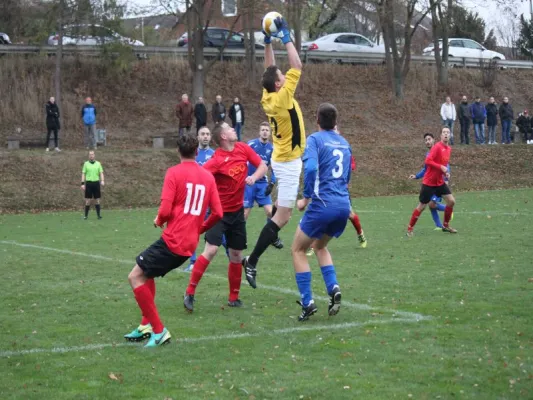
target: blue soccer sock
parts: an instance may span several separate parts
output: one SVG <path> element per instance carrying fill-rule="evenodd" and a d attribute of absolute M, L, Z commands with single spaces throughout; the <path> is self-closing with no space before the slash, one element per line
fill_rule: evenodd
<path fill-rule="evenodd" d="M 333 265 L 327 265 L 321 267 L 321 270 L 328 294 L 331 294 L 332 290 L 335 285 L 338 285 L 335 268 Z"/>
<path fill-rule="evenodd" d="M 311 286 L 312 274 L 309 270 L 309 272 L 304 272 L 296 273 L 296 280 L 297 284 L 301 297 L 302 306 L 307 307 L 312 299 L 312 293 Z"/>
<path fill-rule="evenodd" d="M 433 217 L 434 222 L 436 227 L 441 228 L 442 228 L 442 226 L 438 212 L 436 208 L 430 208 L 432 219 Z"/>
<path fill-rule="evenodd" d="M 439 203 L 437 203 L 437 210 L 442 212 L 444 211 L 446 207 L 445 204 Z"/>

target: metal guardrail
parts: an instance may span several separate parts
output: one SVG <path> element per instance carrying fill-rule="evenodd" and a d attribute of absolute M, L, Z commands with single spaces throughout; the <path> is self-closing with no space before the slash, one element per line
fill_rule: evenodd
<path fill-rule="evenodd" d="M 302 55 L 303 62 L 332 62 L 366 64 L 383 64 L 385 60 L 385 54 L 373 53 L 333 52 L 315 51 L 307 51 L 303 50 Z M 0 54 L 39 54 L 54 55 L 58 51 L 58 46 L 4 45 L 0 45 Z M 132 52 L 137 55 L 153 55 L 182 57 L 187 57 L 188 49 L 184 47 L 132 47 Z M 99 56 L 103 50 L 98 46 L 77 46 L 65 45 L 63 49 L 63 54 L 68 55 L 77 54 L 95 56 Z M 499 67 L 511 69 L 533 69 L 533 61 L 499 60 L 497 62 Z M 449 59 L 450 66 L 474 67 L 480 67 L 480 60 L 473 58 L 459 58 L 455 57 Z M 236 49 L 226 48 L 222 54 L 222 58 L 244 58 L 246 52 L 242 49 Z M 430 56 L 412 55 L 411 63 L 432 64 L 436 63 L 434 57 Z M 204 48 L 204 55 L 208 57 L 215 57 L 219 56 L 219 50 L 215 48 Z M 276 57 L 286 58 L 286 51 L 276 51 Z M 264 54 L 261 50 L 257 50 L 256 57 L 261 60 Z M 488 64 L 490 60 L 483 60 L 483 63 Z"/>

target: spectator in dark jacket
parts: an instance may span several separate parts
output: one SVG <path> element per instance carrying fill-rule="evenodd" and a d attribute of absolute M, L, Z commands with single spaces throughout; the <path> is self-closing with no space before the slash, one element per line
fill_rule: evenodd
<path fill-rule="evenodd" d="M 181 102 L 176 106 L 176 115 L 179 120 L 179 134 L 189 133 L 191 129 L 193 117 L 194 112 L 192 104 L 190 102 L 187 94 L 183 94 Z"/>
<path fill-rule="evenodd" d="M 502 103 L 499 108 L 499 114 L 502 126 L 502 137 L 501 144 L 511 144 L 511 125 L 514 118 L 514 115 L 512 107 L 509 101 L 508 97 L 504 97 Z"/>
<path fill-rule="evenodd" d="M 95 107 L 92 103 L 92 99 L 88 96 L 86 99 L 86 104 L 82 107 L 81 112 L 81 116 L 84 124 L 85 130 L 85 144 L 87 149 L 92 148 L 96 148 L 96 140 L 95 136 L 96 132 L 95 128 L 97 111 Z"/>
<path fill-rule="evenodd" d="M 529 144 L 530 143 L 529 138 L 533 139 L 532 130 L 532 120 L 528 113 L 528 110 L 524 110 L 523 114 L 520 114 L 516 121 L 516 124 L 519 129 L 519 132 L 523 134 L 524 142 L 525 143 Z"/>
<path fill-rule="evenodd" d="M 485 107 L 481 102 L 480 96 L 476 96 L 475 101 L 471 106 L 471 114 L 475 132 L 476 144 L 485 144 L 485 120 L 487 115 Z"/>
<path fill-rule="evenodd" d="M 226 109 L 223 103 L 222 102 L 222 97 L 219 95 L 216 96 L 216 101 L 213 105 L 212 110 L 212 115 L 213 121 L 215 124 L 220 123 L 224 121 L 226 116 Z"/>
<path fill-rule="evenodd" d="M 237 134 L 238 140 L 241 141 L 241 136 L 242 128 L 244 125 L 245 118 L 244 109 L 240 102 L 238 97 L 236 97 L 231 107 L 230 106 L 229 116 L 232 122 L 232 126 L 235 130 Z"/>
<path fill-rule="evenodd" d="M 489 102 L 486 106 L 487 121 L 488 131 L 488 145 L 497 145 L 495 133 L 496 134 L 497 119 L 498 113 L 498 107 L 495 101 L 494 97 L 490 97 Z"/>
<path fill-rule="evenodd" d="M 469 129 L 471 117 L 470 107 L 466 96 L 463 96 L 459 108 L 458 113 L 461 130 L 461 144 L 469 144 Z"/>
<path fill-rule="evenodd" d="M 50 97 L 49 101 L 46 105 L 46 123 L 47 129 L 46 150 L 48 153 L 49 149 L 49 144 L 52 131 L 54 134 L 55 151 L 60 152 L 58 145 L 58 132 L 60 129 L 60 116 L 59 109 L 56 103 L 54 97 Z"/>
<path fill-rule="evenodd" d="M 203 97 L 199 97 L 194 109 L 194 115 L 196 119 L 196 125 L 197 135 L 200 128 L 207 125 L 207 111 L 206 106 L 205 106 Z"/>

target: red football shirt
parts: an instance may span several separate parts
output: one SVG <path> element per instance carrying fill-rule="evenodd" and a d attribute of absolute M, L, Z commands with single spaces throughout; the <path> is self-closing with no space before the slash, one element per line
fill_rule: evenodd
<path fill-rule="evenodd" d="M 200 234 L 212 227 L 223 215 L 219 197 L 215 181 L 212 175 L 206 171 L 194 161 L 186 161 L 168 169 L 164 181 L 161 197 L 161 204 L 157 216 L 159 224 L 168 223 L 161 236 L 172 252 L 184 256 L 191 256 L 197 247 Z M 204 223 L 204 217 L 209 206 L 211 210 L 211 215 Z"/>
<path fill-rule="evenodd" d="M 451 154 L 451 147 L 439 142 L 433 146 L 426 158 L 425 163 L 427 167 L 423 180 L 423 184 L 429 186 L 440 186 L 444 184 L 444 175 L 441 169 L 441 166 L 448 166 Z"/>
<path fill-rule="evenodd" d="M 262 161 L 259 155 L 247 144 L 240 142 L 236 142 L 233 151 L 226 151 L 221 148 L 217 149 L 211 159 L 202 166 L 214 175 L 224 213 L 237 211 L 243 207 L 245 185 L 245 181 L 248 171 L 247 161 L 256 167 L 258 167 Z"/>

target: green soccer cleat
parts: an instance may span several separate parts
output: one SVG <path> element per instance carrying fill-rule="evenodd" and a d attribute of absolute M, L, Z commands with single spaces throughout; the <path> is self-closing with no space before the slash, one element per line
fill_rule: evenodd
<path fill-rule="evenodd" d="M 144 339 L 150 338 L 153 332 L 152 328 L 150 324 L 146 324 L 148 325 L 140 325 L 130 333 L 123 336 L 127 341 L 138 342 L 145 340 Z"/>
<path fill-rule="evenodd" d="M 360 247 L 362 248 L 366 248 L 367 246 L 367 242 L 366 238 L 364 234 L 364 232 L 362 232 L 359 236 L 358 234 L 358 239 L 360 243 Z"/>
<path fill-rule="evenodd" d="M 312 247 L 308 249 L 306 253 L 306 256 L 313 256 L 314 254 L 314 250 Z"/>
<path fill-rule="evenodd" d="M 146 345 L 143 347 L 148 348 L 149 348 L 161 346 L 170 343 L 171 337 L 171 335 L 169 331 L 165 328 L 164 328 L 162 332 L 158 334 L 154 333 L 152 334 L 150 339 Z"/>

